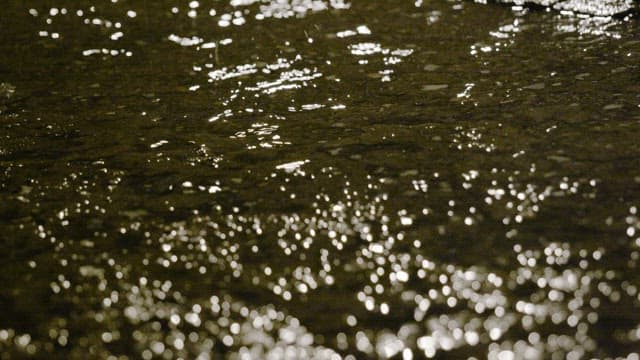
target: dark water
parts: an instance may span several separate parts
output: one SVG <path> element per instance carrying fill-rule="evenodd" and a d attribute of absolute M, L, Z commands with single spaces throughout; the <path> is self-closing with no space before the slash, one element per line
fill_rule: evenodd
<path fill-rule="evenodd" d="M 4 0 L 0 16 L 0 325 L 0 358 L 121 359 L 340 359 L 392 358 L 561 359 L 602 358 L 639 359 L 640 347 L 640 61 L 640 28 L 637 19 L 590 17 L 557 10 L 455 1 L 398 1 L 286 0 L 178 1 L 58 0 L 33 2 Z"/>

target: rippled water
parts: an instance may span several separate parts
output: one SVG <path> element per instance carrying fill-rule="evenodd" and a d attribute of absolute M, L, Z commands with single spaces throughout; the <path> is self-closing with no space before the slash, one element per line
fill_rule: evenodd
<path fill-rule="evenodd" d="M 631 2 L 546 1 L 547 9 L 527 4 L 478 4 L 467 1 L 418 1 L 271 0 L 189 1 L 60 0 L 44 2 L 5 1 L 0 17 L 0 253 L 0 358 L 203 359 L 303 359 L 430 358 L 523 359 L 640 358 L 640 141 L 640 29 Z"/>

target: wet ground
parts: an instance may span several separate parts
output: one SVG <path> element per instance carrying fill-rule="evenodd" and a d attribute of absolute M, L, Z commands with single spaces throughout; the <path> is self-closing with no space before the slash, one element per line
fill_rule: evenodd
<path fill-rule="evenodd" d="M 326 359 L 427 358 L 526 359 L 639 358 L 640 346 L 640 39 L 632 3 L 572 1 L 541 6 L 449 1 L 236 0 L 226 1 L 100 1 L 58 0 L 43 2 L 4 1 L 0 19 L 0 257 L 0 358 L 94 359 Z"/>

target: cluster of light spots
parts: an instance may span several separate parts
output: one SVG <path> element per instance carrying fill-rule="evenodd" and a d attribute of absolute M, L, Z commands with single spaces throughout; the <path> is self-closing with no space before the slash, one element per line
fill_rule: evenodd
<path fill-rule="evenodd" d="M 199 185 L 195 186 L 191 181 L 185 181 L 180 185 L 183 189 L 183 193 L 188 194 L 193 194 L 196 190 L 210 194 L 216 193 L 222 190 L 220 186 L 220 182 L 218 181 L 215 182 L 215 185 Z"/>
<path fill-rule="evenodd" d="M 602 17 L 597 16 L 593 17 L 586 17 L 566 16 L 556 26 L 555 30 L 559 33 L 577 33 L 581 35 L 603 36 L 615 39 L 619 39 L 622 35 L 616 30 L 616 26 L 619 26 L 621 22 L 608 16 Z"/>
<path fill-rule="evenodd" d="M 290 41 L 284 41 L 284 47 L 275 47 L 275 61 L 271 63 L 260 61 L 222 66 L 224 54 L 222 46 L 232 43 L 231 37 L 223 40 L 208 39 L 195 35 L 184 36 L 173 33 L 167 38 L 172 42 L 200 53 L 208 58 L 197 64 L 192 66 L 192 71 L 196 73 L 206 72 L 207 78 L 202 80 L 212 85 L 193 83 L 187 87 L 190 91 L 199 92 L 210 89 L 220 82 L 225 81 L 225 87 L 237 83 L 238 88 L 220 96 L 219 101 L 228 108 L 218 112 L 210 117 L 210 123 L 251 112 L 233 108 L 233 103 L 242 103 L 245 108 L 260 112 L 264 111 L 264 107 L 273 102 L 272 96 L 282 92 L 282 97 L 301 92 L 306 88 L 318 88 L 331 82 L 340 82 L 339 78 L 331 77 L 322 82 L 323 72 L 321 66 L 299 66 L 294 69 L 294 63 L 306 61 Z M 286 18 L 292 15 L 283 13 L 290 10 L 298 16 L 305 16 L 309 12 L 332 9 L 345 9 L 349 6 L 338 1 L 274 1 L 267 3 L 261 2 L 256 9 L 257 1 L 233 1 L 229 4 L 236 10 L 210 10 L 210 16 L 217 16 L 219 26 L 227 27 L 232 24 L 243 25 L 250 12 L 258 12 L 255 18 L 262 19 L 271 17 Z M 333 96 L 325 101 L 297 104 L 295 97 L 286 108 L 287 112 L 309 111 L 322 109 L 339 110 L 346 108 L 345 104 Z M 410 55 L 414 49 L 385 49 L 383 63 L 390 65 L 398 64 L 401 59 Z M 378 74 L 382 81 L 389 81 L 394 71 L 387 68 Z M 365 25 L 360 25 L 354 30 L 357 35 L 369 35 L 372 31 Z M 189 2 L 190 11 L 199 12 L 202 6 L 200 2 Z M 314 40 L 305 32 L 307 43 L 312 44 Z M 290 58 L 283 56 L 283 52 L 296 54 Z M 180 14 L 180 8 L 173 8 L 171 13 Z M 328 59 L 325 66 L 334 65 Z M 259 79 L 252 86 L 251 79 Z M 342 35 L 349 35 L 348 31 Z M 263 76 L 272 74 L 276 76 Z"/>
<path fill-rule="evenodd" d="M 474 88 L 475 84 L 473 83 L 466 83 L 465 86 L 464 90 L 456 95 L 456 98 L 459 99 L 461 104 L 464 104 L 470 101 L 475 105 L 477 106 L 479 104 L 475 101 L 469 99 L 471 99 L 471 90 Z"/>
<path fill-rule="evenodd" d="M 211 214 L 194 213 L 190 220 L 163 225 L 160 237 L 144 235 L 145 255 L 141 260 L 143 267 L 183 271 L 207 282 L 228 284 L 248 281 L 255 289 L 265 289 L 284 302 L 297 304 L 323 290 L 341 285 L 343 273 L 363 281 L 342 299 L 360 304 L 364 312 L 344 313 L 344 321 L 353 331 L 336 335 L 336 349 L 359 351 L 377 357 L 431 357 L 465 347 L 487 346 L 488 358 L 539 358 L 545 354 L 573 357 L 594 352 L 596 343 L 589 331 L 598 321 L 600 307 L 638 298 L 637 284 L 618 282 L 619 273 L 596 266 L 605 256 L 604 249 L 573 249 L 569 243 L 549 242 L 541 248 L 513 246 L 514 269 L 500 274 L 482 266 L 464 267 L 424 255 L 424 247 L 430 240 L 411 231 L 411 227 L 437 214 L 436 209 L 413 213 L 409 208 L 392 210 L 391 198 L 382 190 L 391 182 L 368 176 L 363 186 L 344 181 L 338 193 L 314 193 L 309 211 L 276 215 L 245 214 L 237 208 L 223 209 L 217 206 Z M 60 272 L 52 281 L 50 290 L 58 296 L 72 296 L 79 289 L 98 289 L 99 310 L 84 314 L 100 322 L 99 338 L 81 340 L 93 345 L 95 354 L 109 354 L 109 347 L 131 336 L 137 353 L 142 359 L 165 354 L 170 357 L 213 356 L 220 347 L 231 353 L 258 358 L 288 353 L 292 356 L 336 356 L 335 352 L 322 345 L 298 320 L 270 305 L 255 307 L 237 301 L 222 291 L 204 298 L 190 296 L 179 282 L 143 276 L 131 279 L 131 269 L 105 256 L 103 265 L 87 264 L 77 267 L 81 280 Z M 521 187 L 515 177 L 509 179 L 511 186 L 500 187 L 496 181 L 488 192 L 480 186 L 483 179 L 503 173 L 497 170 L 486 174 L 473 169 L 460 173 L 464 191 L 486 192 L 496 204 L 510 200 L 524 202 L 541 196 L 533 185 Z M 279 171 L 264 179 L 290 193 L 311 181 L 336 181 L 331 168 L 315 173 L 309 161 L 302 160 L 274 166 Z M 384 319 L 409 310 L 410 315 L 396 329 L 366 330 L 366 318 Z M 565 178 L 545 193 L 545 198 L 576 194 L 582 184 Z M 63 324 L 51 328 L 51 342 L 68 345 L 71 335 Z M 124 319 L 134 328 L 131 334 L 122 333 L 121 327 L 107 319 Z M 138 214 L 129 214 L 130 224 L 122 229 L 122 234 L 136 231 Z M 201 187 L 187 180 L 180 185 L 185 194 Z M 88 192 L 80 175 L 65 181 L 78 183 L 78 192 Z M 575 338 L 555 329 L 564 325 L 576 330 Z M 637 225 L 636 210 L 631 206 L 627 223 Z M 72 212 L 69 208 L 60 211 L 57 218 L 64 222 Z M 630 342 L 637 338 L 637 330 L 629 329 L 624 335 Z M 41 225 L 38 230 L 47 238 L 55 234 Z M 34 344 L 35 350 L 52 343 L 39 341 Z M 409 181 L 417 172 L 408 172 L 404 177 Z M 456 208 L 456 201 L 451 200 L 448 208 Z M 158 148 L 170 144 L 158 140 Z M 513 337 L 524 332 L 524 338 Z M 269 258 L 259 257 L 268 252 Z"/>
<path fill-rule="evenodd" d="M 30 334 L 26 333 L 21 334 L 16 332 L 14 329 L 9 328 L 7 329 L 0 329 L 0 345 L 4 348 L 15 347 L 23 356 L 26 355 L 31 356 L 35 355 L 38 350 L 37 344 L 32 343 L 32 339 Z"/>
<path fill-rule="evenodd" d="M 336 33 L 337 38 L 344 38 L 353 36 L 358 35 L 371 35 L 371 30 L 365 25 L 360 25 L 354 30 L 347 30 Z"/>
<path fill-rule="evenodd" d="M 358 56 L 363 56 L 377 54 L 381 53 L 384 54 L 389 54 L 390 50 L 382 47 L 380 43 L 366 42 L 357 43 L 349 46 L 351 54 Z"/>
<path fill-rule="evenodd" d="M 211 149 L 205 144 L 199 144 L 194 151 L 194 155 L 189 158 L 188 162 L 193 166 L 200 164 L 206 165 L 215 168 L 219 168 L 220 164 L 224 159 L 224 156 L 220 154 L 213 154 Z"/>
<path fill-rule="evenodd" d="M 65 23 L 73 20 L 73 16 L 82 20 L 82 24 L 94 27 L 99 27 L 105 29 L 109 32 L 107 39 L 112 43 L 121 40 L 125 35 L 123 22 L 124 18 L 120 21 L 110 20 L 96 15 L 97 11 L 96 6 L 90 6 L 87 10 L 81 9 L 74 11 L 63 8 L 51 7 L 47 13 L 48 17 L 44 18 L 45 25 L 49 28 L 55 27 L 56 23 Z M 97 54 L 114 56 L 123 55 L 129 57 L 133 55 L 133 51 L 123 48 L 112 48 L 108 45 L 101 48 L 87 49 L 82 52 L 83 56 L 97 55 Z M 38 35 L 56 40 L 61 39 L 63 35 L 60 31 L 55 31 L 46 29 L 39 31 Z M 28 11 L 32 16 L 36 17 L 41 16 L 38 10 L 33 8 Z M 135 11 L 128 10 L 126 16 L 133 19 L 136 15 Z M 73 33 L 68 35 L 72 37 Z"/>
<path fill-rule="evenodd" d="M 91 49 L 83 50 L 82 54 L 83 56 L 102 55 L 106 55 L 114 57 L 116 56 L 123 55 L 127 57 L 131 57 L 133 54 L 132 52 L 125 49 L 113 49 L 104 48 L 100 49 Z"/>
<path fill-rule="evenodd" d="M 202 4 L 198 1 L 189 1 L 185 13 L 188 18 L 195 19 L 202 13 L 217 19 L 217 26 L 224 28 L 232 26 L 241 26 L 245 24 L 253 12 L 256 14 L 252 16 L 257 20 L 263 20 L 269 18 L 283 19 L 293 17 L 303 17 L 310 13 L 334 9 L 347 9 L 351 6 L 342 0 L 332 0 L 328 1 L 322 0 L 299 0 L 293 1 L 287 0 L 283 1 L 279 0 L 264 1 L 250 0 L 232 0 L 228 2 L 231 8 L 227 8 L 227 12 L 217 10 L 213 8 L 206 9 L 201 7 Z M 178 7 L 171 7 L 171 14 L 180 14 L 182 9 Z M 257 9 L 253 7 L 257 2 L 259 5 Z"/>
<path fill-rule="evenodd" d="M 256 14 L 256 19 L 260 20 L 268 18 L 272 18 L 283 19 L 293 17 L 302 17 L 312 12 L 324 11 L 330 9 L 348 9 L 351 5 L 343 0 L 270 0 L 260 5 L 258 14 Z"/>
<path fill-rule="evenodd" d="M 604 0 L 605 1 L 582 0 L 566 0 L 564 1 L 559 1 L 553 5 L 553 8 L 564 12 L 568 12 L 571 14 L 576 13 L 580 13 L 592 15 L 596 17 L 608 17 L 628 11 L 633 7 L 632 2 L 628 1 Z"/>
<path fill-rule="evenodd" d="M 456 129 L 457 132 L 454 136 L 452 142 L 456 149 L 463 150 L 481 150 L 488 153 L 496 150 L 496 146 L 490 139 L 488 142 L 483 139 L 484 135 L 480 130 L 475 128 L 467 129 L 461 126 L 457 126 Z"/>
<path fill-rule="evenodd" d="M 167 38 L 171 41 L 181 46 L 188 47 L 192 46 L 199 45 L 205 41 L 201 38 L 196 36 L 188 37 L 182 37 L 178 35 L 172 34 Z M 215 47 L 215 43 L 214 46 L 212 47 Z"/>
<path fill-rule="evenodd" d="M 252 150 L 259 148 L 272 148 L 291 144 L 290 142 L 284 141 L 281 139 L 280 135 L 276 134 L 279 127 L 278 125 L 271 125 L 267 123 L 253 123 L 249 129 L 237 132 L 230 137 L 233 139 L 239 139 L 246 143 L 247 149 Z M 254 139 L 256 140 L 251 140 L 248 138 Z"/>
<path fill-rule="evenodd" d="M 373 55 L 383 55 L 382 62 L 385 66 L 389 66 L 396 65 L 402 62 L 402 59 L 409 56 L 413 53 L 413 49 L 397 49 L 393 50 L 383 47 L 381 44 L 372 42 L 362 42 L 349 45 L 349 50 L 351 54 L 359 58 L 358 64 L 365 65 L 371 63 L 369 58 Z M 370 77 L 380 78 L 384 83 L 391 80 L 391 75 L 394 71 L 388 68 L 386 69 L 380 70 L 374 75 Z"/>
<path fill-rule="evenodd" d="M 517 17 L 513 22 L 499 27 L 497 31 L 492 31 L 488 34 L 495 40 L 491 43 L 487 42 L 478 42 L 470 46 L 470 55 L 475 56 L 485 53 L 498 52 L 505 48 L 514 44 L 516 35 L 521 32 L 523 19 Z"/>
<path fill-rule="evenodd" d="M 239 358 L 336 358 L 337 354 L 333 351 L 322 346 L 315 345 L 314 337 L 296 318 L 276 309 L 273 305 L 255 307 L 233 299 L 231 296 L 221 294 L 199 299 L 189 299 L 175 289 L 171 281 L 154 280 L 141 276 L 136 282 L 122 284 L 121 293 L 122 299 L 116 304 L 112 304 L 95 313 L 95 318 L 109 318 L 110 308 L 123 315 L 133 329 L 132 335 L 135 345 L 134 352 L 143 359 L 150 359 L 157 356 L 206 359 L 217 358 L 222 348 L 224 352 Z M 105 343 L 117 342 L 121 339 L 117 330 L 102 332 L 101 340 Z"/>
<path fill-rule="evenodd" d="M 524 11 L 524 5 L 532 5 L 546 7 L 547 10 L 554 9 L 565 15 L 577 15 L 585 17 L 589 16 L 593 17 L 610 18 L 611 16 L 623 14 L 629 11 L 633 8 L 633 2 L 626 0 L 607 0 L 603 1 L 595 0 L 534 0 L 522 1 L 504 0 L 500 2 L 513 4 L 512 8 L 515 12 L 520 13 Z M 487 4 L 486 0 L 476 0 L 477 3 Z"/>
<path fill-rule="evenodd" d="M 215 69 L 214 64 L 206 63 L 202 66 L 194 66 L 194 71 L 199 72 L 205 69 L 211 69 L 208 73 L 208 82 L 212 83 L 250 76 L 263 77 L 267 76 L 273 79 L 258 81 L 253 85 L 245 86 L 232 92 L 221 100 L 226 107 L 235 102 L 252 101 L 254 106 L 234 111 L 229 108 L 211 117 L 210 122 L 243 114 L 264 113 L 260 100 L 269 102 L 272 96 L 279 93 L 288 94 L 295 90 L 318 87 L 317 81 L 324 76 L 317 68 L 305 68 L 291 69 L 295 63 L 301 61 L 302 57 L 298 55 L 291 59 L 279 57 L 272 63 L 257 62 L 240 65 L 233 67 L 223 67 Z M 344 104 L 337 102 L 337 98 L 327 98 L 327 103 L 315 103 L 287 106 L 286 111 L 291 112 L 308 111 L 326 108 L 333 110 L 338 110 L 346 108 Z M 195 85 L 189 89 L 196 91 L 200 89 L 200 85 Z M 239 85 L 244 84 L 243 80 L 237 80 Z M 268 116 L 282 117 L 272 114 Z"/>
<path fill-rule="evenodd" d="M 221 14 L 218 23 L 218 27 L 227 27 L 232 24 L 236 26 L 240 26 L 245 24 L 246 20 L 243 15 L 242 11 L 236 11 L 232 13 Z M 245 12 L 248 14 L 248 11 Z"/>
<path fill-rule="evenodd" d="M 631 206 L 629 209 L 629 214 L 625 217 L 625 221 L 627 226 L 626 231 L 625 231 L 628 238 L 632 240 L 635 238 L 634 244 L 638 247 L 640 247 L 640 218 L 638 212 L 638 208 L 635 206 Z"/>
<path fill-rule="evenodd" d="M 512 8 L 516 16 L 513 23 L 501 26 L 495 31 L 489 33 L 491 37 L 498 40 L 491 42 L 477 42 L 471 46 L 470 52 L 471 56 L 478 56 L 484 53 L 498 52 L 515 43 L 515 36 L 523 30 L 522 24 L 528 11 L 522 5 L 528 3 L 539 5 L 557 10 L 564 16 L 559 17 L 554 30 L 559 33 L 576 33 L 584 35 L 604 36 L 614 38 L 620 38 L 620 33 L 614 29 L 621 22 L 613 17 L 625 13 L 633 7 L 632 2 L 627 0 L 609 0 L 605 1 L 589 0 L 531 0 L 522 2 L 507 0 L 505 2 L 516 4 Z M 486 3 L 486 1 L 476 0 L 476 2 Z"/>
<path fill-rule="evenodd" d="M 305 86 L 308 86 L 308 82 L 313 80 L 322 76 L 316 69 L 309 69 L 305 68 L 300 70 L 281 71 L 279 79 L 272 81 L 258 82 L 255 87 L 248 87 L 247 89 L 251 91 L 260 91 L 265 94 L 269 95 L 280 91 L 287 90 L 298 89 Z"/>
<path fill-rule="evenodd" d="M 225 67 L 212 71 L 208 73 L 209 78 L 213 81 L 219 81 L 251 74 L 256 73 L 258 70 L 255 64 L 246 64 L 242 65 L 239 65 L 233 68 L 229 68 Z"/>

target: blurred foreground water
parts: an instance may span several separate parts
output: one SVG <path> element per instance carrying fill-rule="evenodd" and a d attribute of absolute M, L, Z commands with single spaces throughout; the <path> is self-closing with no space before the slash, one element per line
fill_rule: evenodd
<path fill-rule="evenodd" d="M 467 1 L 413 1 L 269 0 L 193 1 L 57 0 L 45 2 L 4 1 L 0 19 L 0 294 L 0 358 L 121 359 L 378 359 L 525 359 L 640 358 L 640 38 L 632 1 L 544 1 L 545 8 L 528 4 L 478 4 Z"/>

